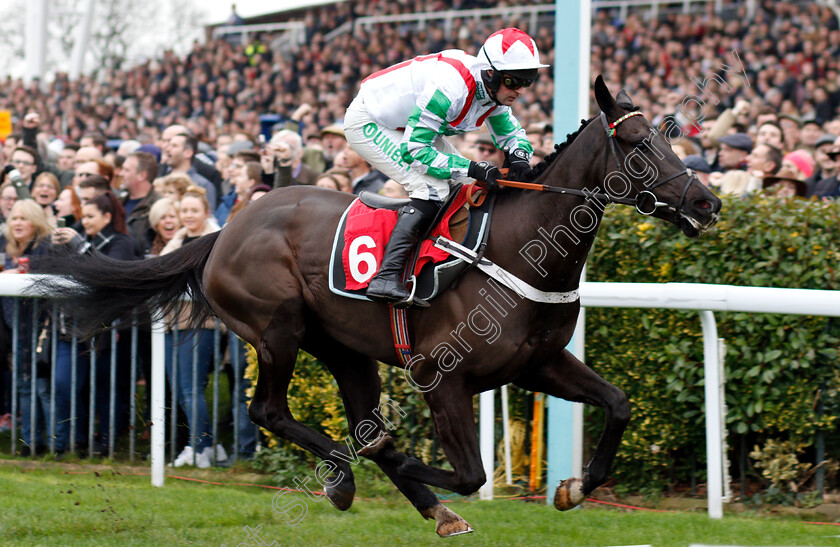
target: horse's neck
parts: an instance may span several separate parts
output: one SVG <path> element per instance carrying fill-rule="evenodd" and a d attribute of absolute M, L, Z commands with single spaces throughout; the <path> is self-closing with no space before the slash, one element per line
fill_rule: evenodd
<path fill-rule="evenodd" d="M 524 191 L 521 195 L 522 204 L 518 206 L 522 228 L 517 230 L 522 241 L 519 255 L 529 267 L 525 269 L 528 282 L 545 291 L 567 291 L 577 288 L 584 265 L 598 229 L 606 204 L 597 195 L 589 198 L 574 195 L 543 192 Z M 604 145 L 599 140 L 594 128 L 588 127 L 570 144 L 560 157 L 555 159 L 538 181 L 543 184 L 582 191 L 591 194 L 603 194 Z"/>

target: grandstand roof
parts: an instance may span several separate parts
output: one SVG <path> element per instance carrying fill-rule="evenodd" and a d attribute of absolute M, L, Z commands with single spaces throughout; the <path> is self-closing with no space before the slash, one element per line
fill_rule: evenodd
<path fill-rule="evenodd" d="M 284 0 L 279 3 L 282 7 L 278 9 L 277 4 L 273 5 L 262 0 L 205 0 L 205 4 L 209 12 L 209 20 L 212 27 L 224 25 L 231 13 L 231 4 L 235 2 L 238 15 L 245 20 L 246 24 L 259 24 L 275 20 L 276 16 L 282 14 L 287 15 L 291 12 L 317 6 L 342 3 L 347 0 Z"/>

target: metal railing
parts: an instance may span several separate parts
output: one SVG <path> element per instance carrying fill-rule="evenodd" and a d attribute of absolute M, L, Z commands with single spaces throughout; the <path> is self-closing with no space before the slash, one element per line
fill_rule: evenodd
<path fill-rule="evenodd" d="M 619 12 L 619 20 L 623 21 L 627 19 L 631 8 L 647 8 L 644 12 L 646 20 L 656 19 L 660 14 L 675 11 L 671 6 L 680 5 L 679 12 L 686 14 L 704 10 L 707 4 L 713 3 L 715 13 L 720 13 L 726 10 L 742 6 L 746 7 L 748 17 L 752 17 L 755 13 L 757 6 L 756 0 L 739 0 L 726 3 L 722 0 L 679 0 L 675 1 L 663 0 L 592 0 L 593 14 L 597 10 L 618 8 Z"/>
<path fill-rule="evenodd" d="M 527 16 L 531 31 L 537 27 L 538 17 L 543 14 L 554 14 L 555 8 L 554 3 L 530 6 L 515 6 L 496 8 L 461 10 L 451 10 L 440 12 L 428 12 L 408 14 L 362 17 L 355 20 L 355 25 L 370 32 L 376 24 L 401 23 L 417 23 L 418 30 L 424 30 L 429 22 L 436 21 L 443 21 L 445 35 L 451 35 L 457 20 L 471 19 L 477 22 L 483 18 L 492 17 L 504 17 L 508 19 Z"/>
<path fill-rule="evenodd" d="M 150 330 L 136 327 L 114 328 L 87 342 L 62 334 L 66 329 L 61 316 L 35 298 L 20 298 L 33 275 L 0 277 L 0 296 L 7 298 L 6 307 L 11 307 L 10 342 L 11 358 L 9 411 L 11 415 L 9 451 L 14 455 L 20 448 L 33 457 L 41 446 L 51 454 L 84 452 L 114 459 L 119 439 L 122 456 L 133 462 L 138 456 L 145 457 L 149 449 L 144 446 L 138 451 L 138 442 L 146 428 L 136 426 L 140 417 L 151 424 L 152 355 Z M 215 447 L 224 440 L 229 441 L 233 460 L 240 459 L 242 448 L 250 457 L 259 442 L 258 428 L 248 419 L 244 390 L 251 385 L 245 377 L 244 342 L 224 331 L 217 319 L 214 328 L 201 333 L 206 339 L 183 335 L 176 329 L 167 334 L 166 353 L 160 355 L 168 368 L 169 462 L 174 461 L 178 452 L 179 409 L 184 391 L 178 386 L 178 377 L 190 376 L 192 400 L 191 408 L 180 408 L 189 425 L 189 440 L 186 444 L 196 453 L 199 442 L 199 398 L 212 391 L 205 401 L 208 408 L 210 428 L 210 462 L 215 466 L 222 452 Z M 221 409 L 220 378 L 227 373 L 230 396 L 229 409 L 233 424 L 232 439 L 229 432 L 220 433 Z M 190 353 L 189 371 L 179 376 L 179 367 L 184 367 L 183 356 Z M 228 361 L 223 356 L 223 339 L 228 341 Z M 213 350 L 199 355 L 199 342 Z M 138 386 L 145 386 L 145 397 L 138 396 Z M 205 369 L 208 373 L 201 379 L 199 371 Z M 143 381 L 139 381 L 141 364 Z"/>
<path fill-rule="evenodd" d="M 234 36 L 239 35 L 242 44 L 247 43 L 251 34 L 262 33 L 271 33 L 284 32 L 289 34 L 295 44 L 302 45 L 306 40 L 306 24 L 301 21 L 291 21 L 287 22 L 246 25 L 236 25 L 215 27 L 212 32 L 213 39 L 216 39 L 227 36 Z"/>

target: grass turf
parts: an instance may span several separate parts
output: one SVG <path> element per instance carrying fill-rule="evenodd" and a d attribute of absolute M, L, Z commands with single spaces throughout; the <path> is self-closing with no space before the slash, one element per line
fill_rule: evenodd
<path fill-rule="evenodd" d="M 275 507 L 282 508 L 295 499 L 297 508 L 306 505 L 307 513 L 295 527 L 285 523 L 301 513 L 296 509 L 284 514 L 273 510 L 272 501 L 278 491 L 250 486 L 233 486 L 228 483 L 256 481 L 266 477 L 225 472 L 183 471 L 193 477 L 227 484 L 223 486 L 168 478 L 164 488 L 151 487 L 147 467 L 97 466 L 95 472 L 89 467 L 56 463 L 31 465 L 21 461 L 5 461 L 0 467 L 0 527 L 3 545 L 261 545 L 311 545 L 416 545 L 439 544 L 433 523 L 424 521 L 405 500 L 380 488 L 361 492 L 375 497 L 357 500 L 348 512 L 338 512 L 326 500 L 314 501 L 304 494 L 286 493 L 279 497 Z M 582 510 L 560 513 L 542 503 L 502 500 L 486 503 L 463 498 L 447 505 L 471 523 L 476 533 L 446 540 L 459 545 L 563 545 L 576 546 L 627 545 L 686 546 L 692 543 L 739 545 L 840 546 L 838 527 L 806 524 L 791 517 L 728 515 L 722 520 L 710 520 L 703 511 L 663 513 L 615 510 L 587 503 Z M 360 470 L 357 482 L 362 487 L 369 470 Z M 245 529 L 258 530 L 259 539 Z"/>

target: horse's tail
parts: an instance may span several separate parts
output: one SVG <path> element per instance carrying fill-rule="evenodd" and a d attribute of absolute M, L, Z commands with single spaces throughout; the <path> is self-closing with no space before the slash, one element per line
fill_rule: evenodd
<path fill-rule="evenodd" d="M 179 313 L 185 303 L 183 297 L 188 295 L 193 301 L 190 311 L 189 325 L 198 325 L 213 313 L 203 295 L 201 280 L 203 270 L 220 231 L 200 238 L 166 255 L 138 261 L 124 261 L 112 259 L 102 254 L 73 254 L 66 252 L 52 253 L 32 261 L 32 273 L 59 275 L 70 282 L 57 282 L 50 279 L 41 279 L 33 285 L 32 293 L 53 299 L 70 320 L 75 322 L 73 333 L 86 337 L 109 328 L 115 320 L 125 324 L 147 323 L 152 318 L 173 317 L 172 312 Z"/>

